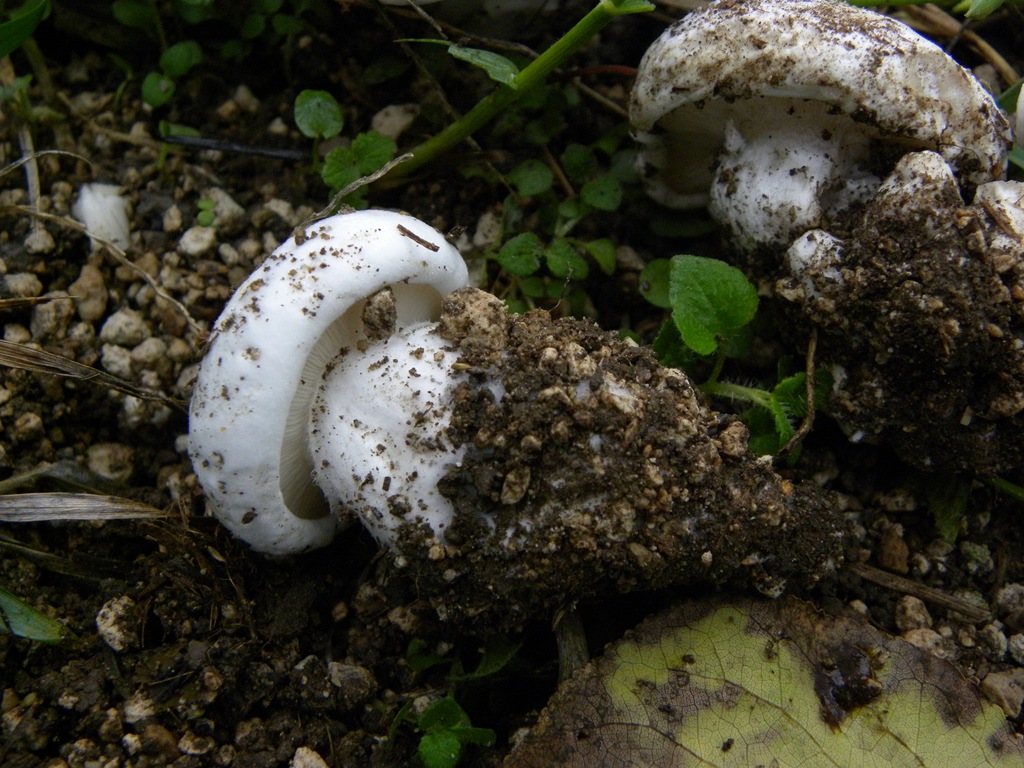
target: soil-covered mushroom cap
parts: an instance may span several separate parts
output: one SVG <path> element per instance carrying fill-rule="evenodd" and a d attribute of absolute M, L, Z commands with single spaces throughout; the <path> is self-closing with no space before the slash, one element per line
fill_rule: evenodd
<path fill-rule="evenodd" d="M 736 247 L 747 252 L 765 246 L 785 246 L 808 229 L 824 227 L 848 208 L 869 198 L 901 155 L 911 150 L 936 150 L 951 167 L 968 198 L 977 185 L 1003 177 L 1010 134 L 1008 122 L 978 81 L 937 47 L 894 19 L 831 0 L 722 0 L 695 12 L 668 29 L 650 48 L 641 62 L 631 99 L 630 115 L 652 196 L 664 204 L 680 208 L 709 206 L 713 215 L 725 225 Z"/>
<path fill-rule="evenodd" d="M 435 230 L 411 216 L 387 211 L 365 211 L 334 216 L 317 222 L 283 244 L 237 290 L 217 322 L 195 386 L 190 413 L 189 453 L 214 514 L 235 534 L 259 551 L 281 555 L 327 545 L 340 525 L 338 516 L 329 514 L 329 502 L 311 480 L 312 462 L 307 436 L 312 400 L 328 363 L 341 349 L 355 347 L 384 332 L 374 326 L 386 321 L 365 310 L 368 298 L 389 287 L 393 301 L 389 311 L 375 313 L 402 327 L 437 318 L 443 296 L 467 284 L 467 270 L 459 253 Z M 373 398 L 374 393 L 351 393 L 352 398 Z"/>

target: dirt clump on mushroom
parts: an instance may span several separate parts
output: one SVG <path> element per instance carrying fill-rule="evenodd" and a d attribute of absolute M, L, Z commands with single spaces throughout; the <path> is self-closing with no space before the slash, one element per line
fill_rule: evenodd
<path fill-rule="evenodd" d="M 1024 449 L 1020 437 L 1024 416 L 1024 279 L 1019 236 L 1008 238 L 997 201 L 991 193 L 1007 183 L 981 186 L 977 203 L 966 206 L 948 169 L 932 152 L 905 157 L 846 237 L 840 239 L 819 230 L 807 234 L 791 248 L 788 258 L 793 277 L 778 282 L 779 295 L 802 305 L 804 315 L 820 330 L 823 365 L 831 366 L 836 382 L 828 408 L 856 440 L 885 441 L 893 445 L 904 459 L 921 468 L 996 473 L 1024 464 Z"/>
<path fill-rule="evenodd" d="M 576 599 L 690 583 L 752 583 L 763 592 L 777 595 L 789 582 L 811 584 L 839 561 L 841 522 L 837 508 L 822 491 L 791 485 L 748 451 L 744 425 L 706 410 L 689 380 L 681 372 L 659 366 L 650 351 L 581 320 L 553 319 L 544 311 L 506 317 L 498 301 L 470 288 L 447 299 L 440 331 L 463 349 L 459 364 L 470 376 L 456 390 L 449 436 L 468 447 L 462 461 L 448 472 L 440 487 L 457 512 L 441 544 L 425 525 L 403 525 L 397 547 L 443 618 L 510 626 Z"/>

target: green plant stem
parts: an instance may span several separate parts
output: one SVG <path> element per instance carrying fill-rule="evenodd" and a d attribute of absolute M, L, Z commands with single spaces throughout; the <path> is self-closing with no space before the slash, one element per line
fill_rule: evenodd
<path fill-rule="evenodd" d="M 1013 499 L 1019 502 L 1024 502 L 1024 488 L 1012 482 L 999 477 L 980 478 L 983 483 L 1003 493 Z"/>
<path fill-rule="evenodd" d="M 406 177 L 450 150 L 500 114 L 522 96 L 541 83 L 559 66 L 617 16 L 652 10 L 654 6 L 634 0 L 601 0 L 598 5 L 541 55 L 518 73 L 510 85 L 501 86 L 474 106 L 471 110 L 440 133 L 411 150 L 412 158 L 398 166 L 381 180 L 387 186 Z"/>
<path fill-rule="evenodd" d="M 699 386 L 700 391 L 710 395 L 729 398 L 762 406 L 766 408 L 770 408 L 772 397 L 771 393 L 760 389 L 727 382 L 709 381 Z"/>

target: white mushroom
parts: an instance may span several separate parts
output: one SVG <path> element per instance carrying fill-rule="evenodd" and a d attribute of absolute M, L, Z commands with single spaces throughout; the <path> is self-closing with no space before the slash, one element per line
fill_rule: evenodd
<path fill-rule="evenodd" d="M 722 0 L 693 13 L 667 30 L 649 49 L 640 63 L 629 111 L 652 196 L 663 204 L 683 208 L 708 206 L 739 250 L 749 252 L 765 246 L 778 249 L 808 230 L 829 225 L 851 207 L 870 198 L 901 155 L 922 148 L 939 152 L 969 196 L 978 184 L 1003 177 L 1010 127 L 992 98 L 972 76 L 937 47 L 890 17 L 830 0 Z"/>
<path fill-rule="evenodd" d="M 467 271 L 461 256 L 438 232 L 413 217 L 382 210 L 338 215 L 318 222 L 281 246 L 237 290 L 217 322 L 195 386 L 190 413 L 190 457 L 215 515 L 235 534 L 263 553 L 285 554 L 327 545 L 341 525 L 337 498 L 330 505 L 312 479 L 313 465 L 308 436 L 313 399 L 330 362 L 343 349 L 355 349 L 388 334 L 392 320 L 400 329 L 437 318 L 443 296 L 467 284 Z M 339 398 L 378 412 L 391 408 L 386 391 L 341 391 Z M 384 300 L 365 301 L 387 288 Z"/>
<path fill-rule="evenodd" d="M 659 366 L 652 352 L 582 320 L 553 319 L 543 311 L 511 316 L 497 297 L 466 286 L 466 270 L 458 254 L 430 227 L 400 214 L 368 212 L 328 218 L 278 249 L 235 294 L 218 323 L 197 382 L 191 410 L 190 454 L 212 508 L 229 529 L 262 552 L 284 554 L 327 544 L 344 517 L 355 514 L 407 572 L 442 617 L 509 629 L 530 616 L 550 615 L 568 600 L 696 582 L 741 582 L 775 595 L 791 580 L 809 584 L 836 565 L 842 523 L 835 506 L 819 490 L 787 484 L 746 449 L 746 429 L 707 411 L 683 373 Z"/>

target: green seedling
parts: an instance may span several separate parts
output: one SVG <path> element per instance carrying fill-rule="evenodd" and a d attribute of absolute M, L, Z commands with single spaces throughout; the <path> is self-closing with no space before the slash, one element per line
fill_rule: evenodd
<path fill-rule="evenodd" d="M 200 132 L 189 126 L 170 122 L 162 119 L 158 124 L 158 131 L 161 138 L 166 138 L 172 136 L 183 136 L 200 137 Z M 171 144 L 164 142 L 161 145 L 157 160 L 157 166 L 161 171 L 164 169 L 168 155 L 172 148 Z"/>
<path fill-rule="evenodd" d="M 197 208 L 198 210 L 196 218 L 197 223 L 201 226 L 208 227 L 213 225 L 216 215 L 213 209 L 216 204 L 215 200 L 208 198 L 203 198 L 197 201 Z"/>
<path fill-rule="evenodd" d="M 314 140 L 313 162 L 325 184 L 330 188 L 332 197 L 352 183 L 379 170 L 394 158 L 397 146 L 393 140 L 375 131 L 358 134 L 348 146 L 340 146 L 333 149 L 320 161 L 320 141 L 338 136 L 344 127 L 344 119 L 340 105 L 333 95 L 325 91 L 313 90 L 304 90 L 297 96 L 294 106 L 294 119 L 301 133 Z M 364 187 L 338 201 L 355 208 L 365 208 L 368 204 Z"/>
<path fill-rule="evenodd" d="M 321 176 L 326 185 L 331 189 L 333 196 L 359 179 L 368 176 L 382 168 L 395 157 L 397 146 L 393 139 L 371 130 L 357 135 L 347 147 L 343 146 L 334 148 L 325 156 L 321 169 Z M 340 202 L 355 208 L 366 208 L 368 204 L 366 187 L 361 187 L 353 193 L 342 198 Z"/>
<path fill-rule="evenodd" d="M 193 40 L 185 40 L 171 46 L 162 53 L 159 63 L 160 71 L 151 71 L 144 77 L 141 88 L 141 94 L 144 102 L 154 108 L 162 106 L 172 99 L 176 89 L 176 82 L 201 62 L 203 57 L 202 51 L 198 43 Z"/>
<path fill-rule="evenodd" d="M 314 141 L 312 153 L 314 167 L 320 167 L 319 147 L 321 141 L 338 136 L 344 127 L 344 119 L 340 105 L 333 95 L 323 90 L 303 90 L 296 97 L 293 108 L 294 120 L 301 133 Z"/>
<path fill-rule="evenodd" d="M 407 648 L 406 661 L 409 666 L 419 672 L 447 664 L 449 668 L 447 678 L 449 686 L 448 694 L 442 699 L 433 703 L 416 716 L 412 711 L 412 702 L 407 703 L 397 714 L 391 726 L 392 731 L 402 723 L 409 723 L 422 733 L 418 747 L 418 756 L 426 768 L 453 768 L 460 763 L 467 745 L 473 744 L 484 746 L 492 744 L 496 737 L 493 730 L 473 726 L 468 715 L 457 702 L 454 693 L 455 685 L 479 681 L 490 677 L 504 670 L 517 654 L 520 646 L 501 635 L 488 640 L 483 648 L 481 658 L 473 670 L 465 673 L 460 659 L 447 656 L 430 649 L 426 642 L 420 639 L 413 639 Z"/>
<path fill-rule="evenodd" d="M 537 159 L 528 159 L 515 166 L 505 177 L 513 192 L 503 203 L 503 229 L 506 234 L 519 230 L 525 218 L 536 216 L 540 233 L 528 232 L 510 236 L 492 256 L 505 273 L 514 277 L 515 293 L 506 300 L 513 311 L 525 311 L 541 300 L 569 299 L 571 306 L 586 298 L 571 281 L 585 281 L 595 265 L 604 275 L 612 275 L 616 268 L 616 245 L 608 238 L 593 238 L 574 234 L 583 223 L 599 214 L 617 212 L 622 205 L 627 187 L 637 180 L 632 166 L 633 150 L 618 150 L 616 143 L 608 144 L 603 139 L 591 146 L 571 142 L 558 158 L 558 172 L 571 187 L 569 191 L 555 183 L 555 173 L 548 164 Z"/>
<path fill-rule="evenodd" d="M 797 434 L 794 423 L 808 412 L 807 381 L 805 372 L 789 373 L 780 365 L 777 383 L 769 388 L 745 385 L 721 380 L 720 376 L 727 358 L 743 356 L 750 343 L 750 325 L 757 313 L 758 301 L 756 289 L 738 269 L 718 260 L 688 255 L 682 255 L 650 264 L 641 277 L 645 294 L 655 305 L 671 308 L 671 320 L 664 325 L 652 346 L 663 364 L 677 366 L 694 375 L 710 363 L 711 371 L 699 388 L 707 394 L 746 403 L 753 406 L 742 415 L 751 433 L 750 448 L 761 455 L 774 455 L 789 445 Z M 831 378 L 826 372 L 815 374 L 814 399 L 816 406 L 823 405 L 831 386 Z"/>
<path fill-rule="evenodd" d="M 7 56 L 26 42 L 32 35 L 36 28 L 48 15 L 50 11 L 50 0 L 30 0 L 17 8 L 5 14 L 4 3 L 0 2 L 0 15 L 8 16 L 7 20 L 0 24 L 0 58 Z"/>

